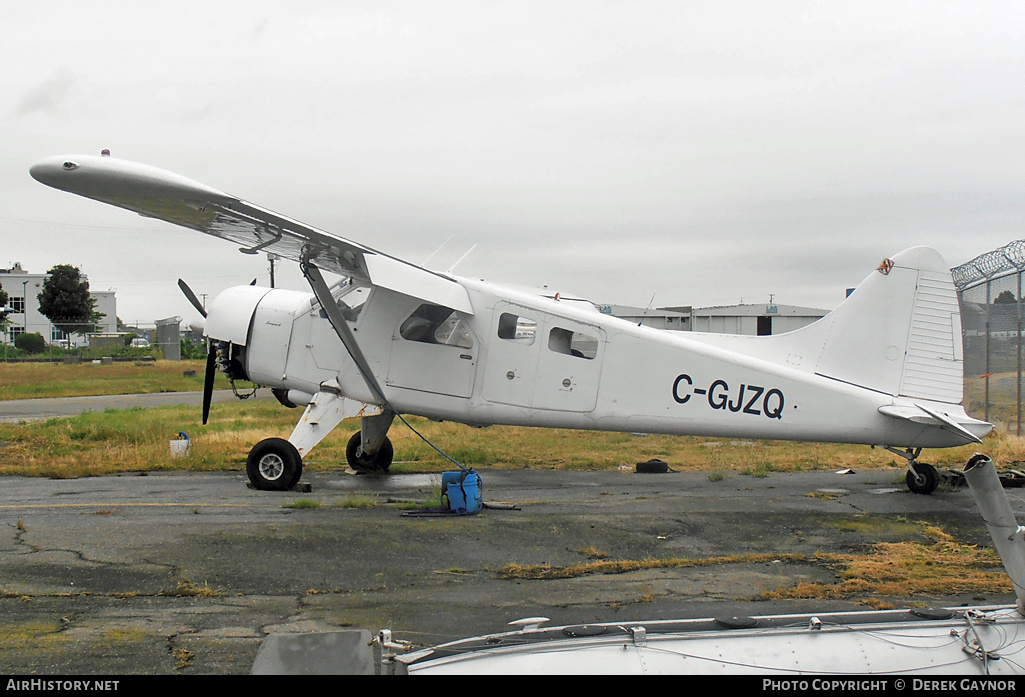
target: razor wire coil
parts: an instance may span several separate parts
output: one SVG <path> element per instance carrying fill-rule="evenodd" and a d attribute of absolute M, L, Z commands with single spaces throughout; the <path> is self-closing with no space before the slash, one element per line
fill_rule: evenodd
<path fill-rule="evenodd" d="M 992 279 L 1001 275 L 1025 271 L 1025 240 L 1016 240 L 998 249 L 984 253 L 965 263 L 951 269 L 953 280 L 958 289 L 962 290 Z"/>

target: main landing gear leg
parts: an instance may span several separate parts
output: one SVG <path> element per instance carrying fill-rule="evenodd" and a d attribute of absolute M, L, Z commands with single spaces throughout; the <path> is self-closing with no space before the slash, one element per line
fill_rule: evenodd
<path fill-rule="evenodd" d="M 909 490 L 914 493 L 927 495 L 935 491 L 939 483 L 939 474 L 935 467 L 929 464 L 918 462 L 917 458 L 921 455 L 922 448 L 913 449 L 909 448 L 902 451 L 887 445 L 886 449 L 893 453 L 906 459 L 908 471 L 906 481 Z"/>
<path fill-rule="evenodd" d="M 256 444 L 250 453 L 247 462 L 247 474 L 255 489 L 283 491 L 293 488 L 299 481 L 302 471 L 302 459 L 345 418 L 360 416 L 365 424 L 368 420 L 373 424 L 383 424 L 383 428 L 376 442 L 380 451 L 385 450 L 381 443 L 394 415 L 389 411 L 385 420 L 382 408 L 343 397 L 336 381 L 328 381 L 321 385 L 321 389 L 312 399 L 288 440 L 277 438 L 266 439 Z M 390 449 L 387 456 L 387 465 L 380 469 L 386 469 L 391 462 Z"/>
<path fill-rule="evenodd" d="M 386 409 L 381 414 L 373 416 L 365 416 L 361 418 L 361 430 L 352 436 L 347 446 L 346 452 L 347 462 L 352 469 L 360 473 L 386 473 L 392 463 L 393 455 L 393 446 L 386 435 L 395 415 L 392 411 Z"/>

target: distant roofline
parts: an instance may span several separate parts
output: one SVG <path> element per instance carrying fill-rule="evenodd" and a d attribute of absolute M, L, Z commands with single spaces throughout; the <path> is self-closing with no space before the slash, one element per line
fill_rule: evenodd
<path fill-rule="evenodd" d="M 747 303 L 732 305 L 723 305 L 695 308 L 688 306 L 676 306 L 653 308 L 644 308 L 608 303 L 596 303 L 596 307 L 605 314 L 622 317 L 699 317 L 715 315 L 738 316 L 771 316 L 822 317 L 828 314 L 830 310 L 774 303 Z"/>

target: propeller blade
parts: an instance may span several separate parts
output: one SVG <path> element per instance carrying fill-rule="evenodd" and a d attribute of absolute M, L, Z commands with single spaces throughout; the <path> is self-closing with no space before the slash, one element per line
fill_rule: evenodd
<path fill-rule="evenodd" d="M 202 423 L 207 425 L 210 410 L 214 380 L 216 373 L 216 352 L 213 346 L 210 346 L 208 355 L 204 382 L 202 416 Z"/>
<path fill-rule="evenodd" d="M 178 280 L 178 286 L 186 297 L 190 302 L 204 318 L 207 317 L 207 313 L 199 299 L 187 284 L 180 277 Z"/>

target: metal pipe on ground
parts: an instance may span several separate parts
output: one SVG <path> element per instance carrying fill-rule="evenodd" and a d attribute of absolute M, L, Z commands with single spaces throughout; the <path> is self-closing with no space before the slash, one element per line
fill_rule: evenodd
<path fill-rule="evenodd" d="M 981 454 L 977 454 L 969 460 L 964 469 L 964 475 L 1005 569 L 1012 583 L 1017 599 L 1017 611 L 1025 617 L 1025 528 L 1018 525 L 991 458 Z"/>

